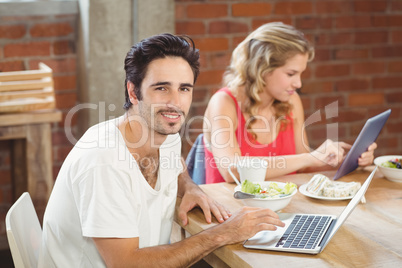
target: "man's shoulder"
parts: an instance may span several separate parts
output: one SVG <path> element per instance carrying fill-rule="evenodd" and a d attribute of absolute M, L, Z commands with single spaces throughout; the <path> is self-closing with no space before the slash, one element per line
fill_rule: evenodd
<path fill-rule="evenodd" d="M 121 141 L 120 133 L 116 125 L 115 120 L 110 120 L 108 121 L 102 122 L 92 126 L 88 129 L 78 141 L 76 145 L 82 148 L 102 148 L 106 145 L 113 146 L 117 145 Z"/>
<path fill-rule="evenodd" d="M 72 163 L 80 161 L 93 164 L 94 163 L 110 163 L 112 164 L 120 159 L 124 156 L 126 158 L 127 151 L 122 137 L 113 120 L 108 120 L 110 121 L 103 122 L 93 126 L 88 129 L 75 145 L 71 152 L 67 160 Z"/>

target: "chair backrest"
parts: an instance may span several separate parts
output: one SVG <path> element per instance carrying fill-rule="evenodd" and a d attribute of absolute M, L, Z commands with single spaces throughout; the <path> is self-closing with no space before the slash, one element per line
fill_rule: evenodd
<path fill-rule="evenodd" d="M 7 213 L 6 218 L 6 228 L 7 236 L 14 264 L 16 268 L 25 267 L 37 267 L 38 263 L 39 252 L 41 247 L 42 231 L 36 212 L 31 199 L 29 193 L 25 192 L 21 196 L 12 206 Z"/>
<path fill-rule="evenodd" d="M 189 175 L 195 183 L 199 185 L 204 183 L 205 185 L 206 181 L 205 154 L 203 136 L 202 132 L 197 138 L 192 147 L 186 159 L 186 163 Z"/>

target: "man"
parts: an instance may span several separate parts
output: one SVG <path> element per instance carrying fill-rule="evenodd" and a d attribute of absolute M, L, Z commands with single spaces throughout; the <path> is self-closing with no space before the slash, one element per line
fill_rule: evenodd
<path fill-rule="evenodd" d="M 89 129 L 77 143 L 64 162 L 57 179 L 44 216 L 42 249 L 38 267 L 178 267 L 189 266 L 220 246 L 245 240 L 261 230 L 273 230 L 284 225 L 273 211 L 254 208 L 244 208 L 233 216 L 224 208 L 205 195 L 199 187 L 192 182 L 184 168 L 180 153 L 181 143 L 178 132 L 191 105 L 193 88 L 199 71 L 198 54 L 191 39 L 165 34 L 149 38 L 132 47 L 125 60 L 126 80 L 126 113 L 119 118 L 101 123 Z M 207 222 L 211 222 L 211 213 L 221 224 L 175 244 L 169 244 L 175 204 L 177 195 L 182 197 L 179 215 L 183 225 L 187 224 L 187 212 L 196 206 L 202 207 Z"/>

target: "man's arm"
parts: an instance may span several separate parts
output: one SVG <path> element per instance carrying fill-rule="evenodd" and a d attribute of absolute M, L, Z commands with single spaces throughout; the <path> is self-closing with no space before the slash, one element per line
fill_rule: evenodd
<path fill-rule="evenodd" d="M 251 237 L 261 230 L 276 230 L 276 226 L 284 226 L 275 213 L 268 209 L 244 207 L 224 223 L 219 224 L 186 239 L 169 245 L 163 245 L 139 249 L 139 238 L 93 238 L 98 250 L 108 267 L 188 267 L 218 248 L 225 245 L 241 242 Z"/>
<path fill-rule="evenodd" d="M 176 243 L 169 245 L 163 245 L 138 249 L 139 238 L 120 239 L 118 238 L 93 238 L 97 248 L 108 267 L 187 267 L 195 263 L 212 251 L 222 245 L 221 242 L 215 239 L 211 239 L 206 232 L 204 233 Z"/>

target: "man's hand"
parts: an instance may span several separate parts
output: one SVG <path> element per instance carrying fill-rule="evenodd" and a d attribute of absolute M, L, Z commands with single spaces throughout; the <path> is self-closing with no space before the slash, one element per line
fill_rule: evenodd
<path fill-rule="evenodd" d="M 258 208 L 254 207 L 242 207 L 240 210 L 235 212 L 235 214 L 222 224 L 214 226 L 215 227 L 206 230 L 214 233 L 210 236 L 217 238 L 218 237 L 224 241 L 224 244 L 230 244 L 242 242 L 247 239 L 253 236 L 257 233 L 261 231 L 268 230 L 273 231 L 280 227 L 284 227 L 285 225 L 279 218 L 279 217 L 276 213 L 269 209 Z"/>
<path fill-rule="evenodd" d="M 211 223 L 212 219 L 211 211 L 220 224 L 221 223 L 228 219 L 231 215 L 230 211 L 212 199 L 208 196 L 195 184 L 190 184 L 184 193 L 179 209 L 178 217 L 181 221 L 183 226 L 187 225 L 188 223 L 187 213 L 195 207 L 198 206 L 201 208 L 205 216 L 207 223 Z"/>
<path fill-rule="evenodd" d="M 193 182 L 187 171 L 187 168 L 184 159 L 182 159 L 182 164 L 185 170 L 178 177 L 178 196 L 183 197 L 179 209 L 178 216 L 181 221 L 183 226 L 186 226 L 188 223 L 187 213 L 195 207 L 197 206 L 201 208 L 205 216 L 207 223 L 211 223 L 212 219 L 211 212 L 220 223 L 221 223 L 228 219 L 232 213 L 220 204 L 205 194 L 199 186 Z"/>

